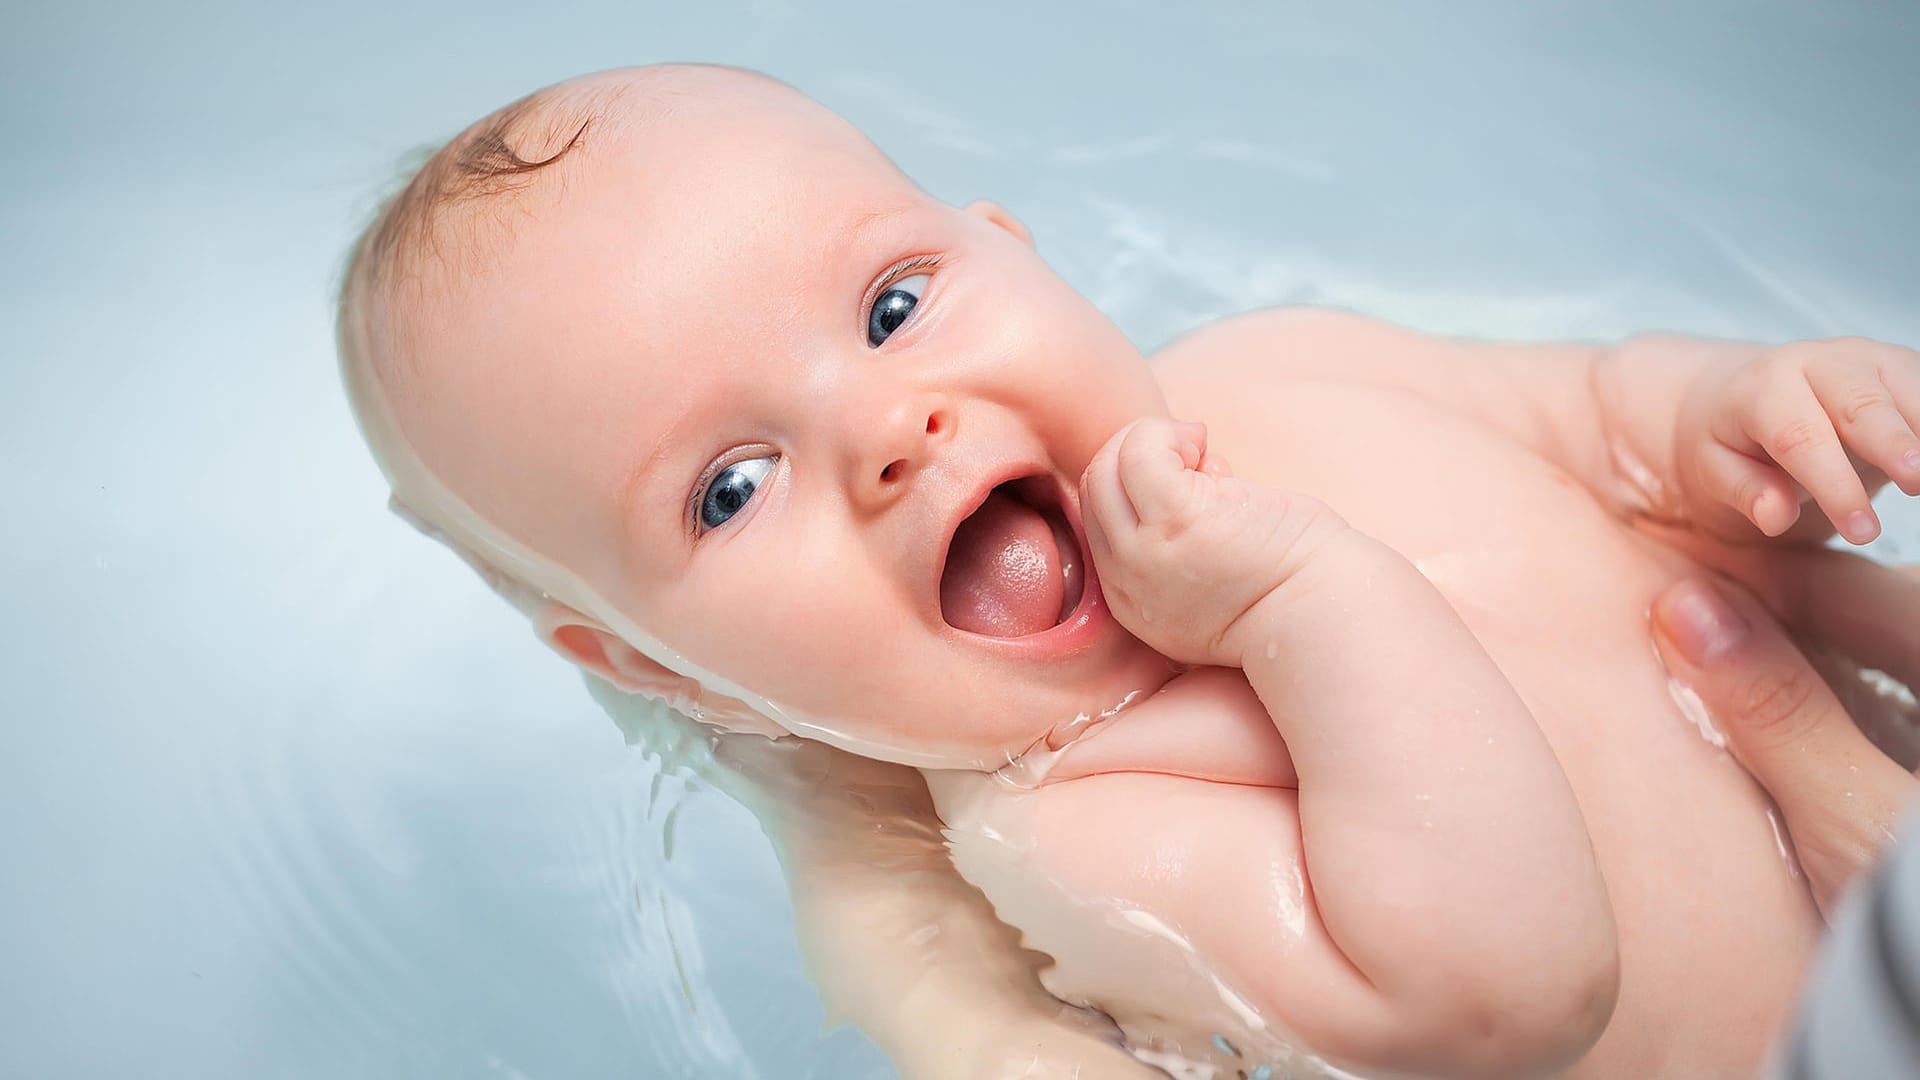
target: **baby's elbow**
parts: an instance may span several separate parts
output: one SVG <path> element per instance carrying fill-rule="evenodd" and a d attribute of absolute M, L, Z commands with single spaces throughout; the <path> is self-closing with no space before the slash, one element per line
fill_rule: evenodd
<path fill-rule="evenodd" d="M 1469 1005 L 1458 1017 L 1454 1043 L 1458 1057 L 1449 1076 L 1490 1080 L 1557 1076 L 1581 1059 L 1599 1039 L 1610 1020 L 1617 1000 L 1620 975 L 1616 956 L 1609 961 L 1555 981 L 1555 985 L 1530 994 L 1494 996 Z"/>
<path fill-rule="evenodd" d="M 1592 942 L 1577 955 L 1541 960 L 1537 966 L 1516 977 L 1467 980 L 1433 1009 L 1423 1027 L 1432 1040 L 1425 1052 L 1409 1047 L 1422 1060 L 1410 1070 L 1418 1075 L 1473 1080 L 1518 1080 L 1559 1075 L 1583 1057 L 1599 1039 L 1613 1015 L 1620 984 L 1619 957 L 1611 933 L 1604 942 Z"/>
<path fill-rule="evenodd" d="M 1599 1039 L 1612 1017 L 1620 986 L 1620 964 L 1611 920 L 1563 935 L 1553 942 L 1506 943 L 1499 951 L 1439 958 L 1408 979 L 1375 984 L 1374 1008 L 1346 1014 L 1342 1021 L 1301 1033 L 1316 1051 L 1365 1075 L 1380 1072 L 1441 1080 L 1523 1080 L 1560 1075 L 1581 1059 Z"/>

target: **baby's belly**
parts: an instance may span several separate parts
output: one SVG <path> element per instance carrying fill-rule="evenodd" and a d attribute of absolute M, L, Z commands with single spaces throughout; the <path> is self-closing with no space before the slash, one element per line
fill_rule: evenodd
<path fill-rule="evenodd" d="M 1412 403 L 1332 387 L 1297 392 L 1244 420 L 1225 407 L 1207 416 L 1214 446 L 1247 478 L 1317 495 L 1361 528 L 1407 554 L 1447 596 L 1530 706 L 1577 794 L 1615 912 L 1622 954 L 1622 988 L 1612 1024 L 1574 1076 L 1707 1077 L 1753 1076 L 1791 1002 L 1822 925 L 1763 792 L 1678 706 L 1648 636 L 1647 611 L 1653 596 L 1694 567 L 1622 526 L 1565 475 L 1513 444 Z M 1237 695 L 1210 684 L 1205 726 L 1150 722 L 1190 710 L 1143 711 L 1133 724 L 1124 713 L 1061 759 L 1058 777 L 1127 771 L 1193 777 L 1198 790 L 1236 784 L 1293 785 L 1284 745 L 1236 673 L 1214 673 L 1237 681 Z M 1091 817 L 1052 828 L 1098 830 L 1101 822 Z"/>
<path fill-rule="evenodd" d="M 1527 635 L 1525 625 L 1476 625 L 1482 640 L 1526 700 L 1555 751 L 1579 801 L 1615 913 L 1622 960 L 1620 1001 L 1604 1037 L 1575 1076 L 1742 1077 L 1757 1075 L 1772 1035 L 1790 1013 L 1798 983 L 1823 926 L 1788 846 L 1783 826 L 1761 788 L 1677 706 L 1636 611 L 1632 619 L 1590 621 L 1581 640 Z M 1621 597 L 1642 608 L 1654 589 Z"/>

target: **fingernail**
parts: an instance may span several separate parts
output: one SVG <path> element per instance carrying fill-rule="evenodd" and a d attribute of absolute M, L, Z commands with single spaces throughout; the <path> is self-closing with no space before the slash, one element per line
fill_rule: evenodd
<path fill-rule="evenodd" d="M 1766 491 L 1756 498 L 1750 517 L 1767 536 L 1777 536 L 1792 524 L 1791 510 L 1792 504 L 1773 491 Z M 1779 522 L 1785 515 L 1785 524 Z"/>
<path fill-rule="evenodd" d="M 1749 629 L 1746 620 L 1724 600 L 1715 588 L 1699 580 L 1690 580 L 1677 586 L 1664 595 L 1656 606 L 1656 615 L 1667 636 L 1687 660 L 1695 664 L 1705 664 L 1729 652 L 1743 640 Z"/>
<path fill-rule="evenodd" d="M 1874 514 L 1864 511 L 1858 511 L 1848 517 L 1846 531 L 1847 538 L 1853 542 L 1862 544 L 1870 542 L 1878 536 L 1879 526 Z"/>

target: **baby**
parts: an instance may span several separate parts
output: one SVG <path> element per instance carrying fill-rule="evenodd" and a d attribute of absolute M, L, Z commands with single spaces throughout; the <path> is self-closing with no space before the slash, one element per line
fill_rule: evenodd
<path fill-rule="evenodd" d="M 1258 312 L 1195 332 L 1147 363 L 1111 324 L 1046 268 L 1019 221 L 989 202 L 954 210 L 925 195 L 848 124 L 773 80 L 728 69 L 670 66 L 595 75 L 543 91 L 480 122 L 434 158 L 362 238 L 342 293 L 342 364 L 357 414 L 405 512 L 450 542 L 528 613 L 546 643 L 606 681 L 731 730 L 797 736 L 924 771 L 958 868 L 1051 964 L 1048 989 L 1113 1015 L 1140 1057 L 1192 1075 L 1735 1077 L 1757 1070 L 1822 926 L 1765 798 L 1674 691 L 1647 640 L 1648 601 L 1698 566 L 1699 537 L 1777 545 L 1821 539 L 1825 518 L 1856 544 L 1879 531 L 1868 496 L 1887 479 L 1920 494 L 1920 354 L 1857 339 L 1766 348 L 1673 339 L 1540 348 L 1440 340 L 1332 311 Z"/>

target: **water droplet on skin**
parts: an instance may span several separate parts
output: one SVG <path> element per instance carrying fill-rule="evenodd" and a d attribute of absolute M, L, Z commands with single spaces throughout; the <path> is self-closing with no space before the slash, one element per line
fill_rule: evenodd
<path fill-rule="evenodd" d="M 1766 812 L 1766 818 L 1772 831 L 1777 851 L 1785 866 L 1790 878 L 1799 879 L 1803 877 L 1803 872 L 1798 862 L 1797 855 L 1788 845 L 1783 824 L 1775 809 L 1769 808 Z"/>
<path fill-rule="evenodd" d="M 1675 678 L 1668 678 L 1669 694 L 1682 716 L 1694 725 L 1703 739 L 1715 749 L 1725 751 L 1726 738 L 1707 709 L 1704 702 L 1693 689 Z"/>

